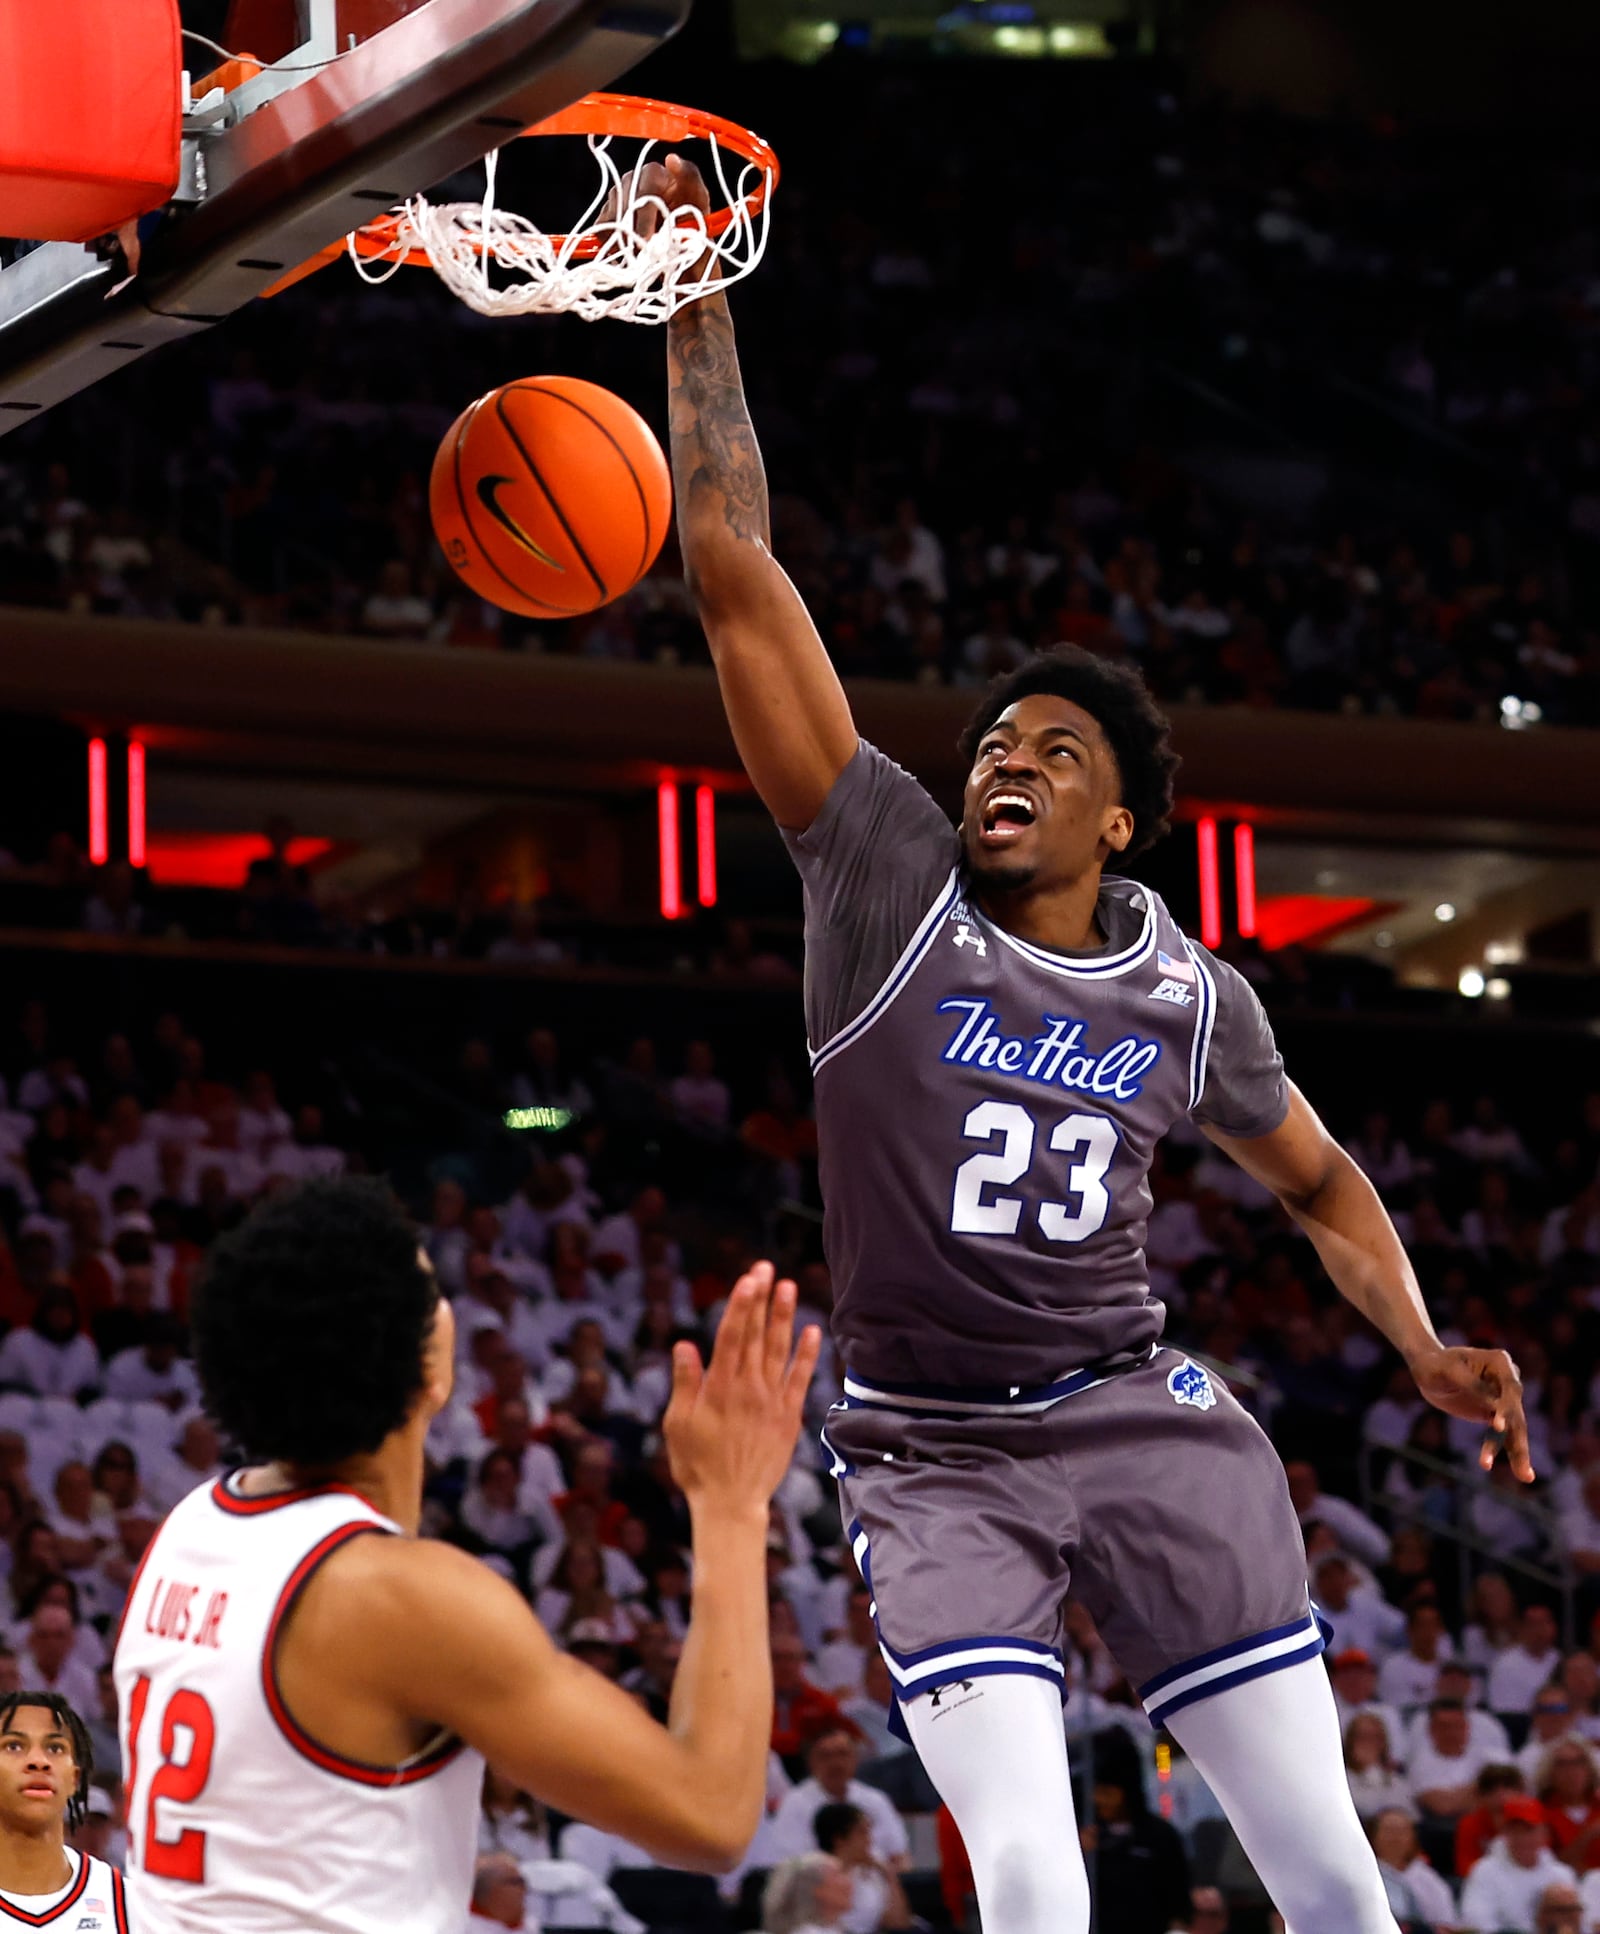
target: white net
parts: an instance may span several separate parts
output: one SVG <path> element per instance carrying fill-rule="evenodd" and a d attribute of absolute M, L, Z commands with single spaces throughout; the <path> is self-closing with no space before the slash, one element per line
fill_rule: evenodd
<path fill-rule="evenodd" d="M 493 317 L 572 313 L 589 320 L 610 318 L 644 324 L 662 324 L 688 302 L 744 278 L 758 265 L 766 245 L 770 216 L 770 170 L 746 160 L 731 183 L 723 146 L 710 136 L 712 171 L 730 217 L 720 233 L 711 234 L 699 209 L 681 208 L 674 217 L 660 197 L 639 192 L 638 181 L 658 142 L 646 139 L 626 176 L 611 153 L 613 135 L 590 135 L 587 141 L 601 172 L 600 186 L 588 208 L 565 236 L 553 238 L 524 216 L 496 207 L 497 153 L 487 156 L 484 201 L 435 205 L 419 194 L 397 210 L 393 237 L 381 255 L 364 254 L 350 237 L 350 257 L 365 281 L 381 284 L 403 265 L 407 250 L 422 248 L 435 271 L 457 297 L 481 314 Z"/>

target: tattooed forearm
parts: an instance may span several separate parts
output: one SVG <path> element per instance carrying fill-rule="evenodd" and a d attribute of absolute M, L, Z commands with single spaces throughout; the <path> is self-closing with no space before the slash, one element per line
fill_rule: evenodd
<path fill-rule="evenodd" d="M 768 545 L 770 538 L 766 477 L 744 396 L 727 301 L 720 293 L 692 304 L 673 317 L 668 330 L 671 450 L 681 540 L 690 574 L 695 574 L 706 542 L 714 536 Z"/>

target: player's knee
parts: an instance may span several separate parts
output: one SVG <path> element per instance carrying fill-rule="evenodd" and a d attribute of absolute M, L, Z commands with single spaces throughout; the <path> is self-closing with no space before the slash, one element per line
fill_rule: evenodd
<path fill-rule="evenodd" d="M 1088 1927 L 1088 1886 L 1081 1862 L 1073 1858 L 1071 1846 L 1063 1848 L 1060 1836 L 1015 1831 L 988 1852 L 985 1875 L 975 1871 L 984 1923 L 1023 1934 L 1075 1934 Z"/>
<path fill-rule="evenodd" d="M 1369 1873 L 1328 1868 L 1304 1874 L 1296 1888 L 1296 1900 L 1279 1902 L 1296 1934 L 1395 1934 L 1396 1924 L 1375 1865 Z"/>

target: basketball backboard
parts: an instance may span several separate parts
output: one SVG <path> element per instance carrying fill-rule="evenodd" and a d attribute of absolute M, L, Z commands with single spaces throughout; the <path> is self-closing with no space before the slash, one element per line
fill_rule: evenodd
<path fill-rule="evenodd" d="M 473 163 L 514 135 L 614 81 L 683 25 L 691 0 L 236 0 L 228 33 L 274 35 L 283 52 L 231 94 L 202 95 L 185 118 L 183 179 L 172 204 L 141 224 L 140 265 L 132 276 L 120 251 L 46 242 L 0 268 L 0 437 L 155 348 L 219 323 L 373 215 Z M 222 57 L 187 43 L 194 74 L 207 73 Z M 265 58 L 268 51 L 231 38 L 230 47 Z"/>

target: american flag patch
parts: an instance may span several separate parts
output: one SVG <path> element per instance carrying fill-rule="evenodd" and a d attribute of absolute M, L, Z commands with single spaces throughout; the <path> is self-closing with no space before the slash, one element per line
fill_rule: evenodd
<path fill-rule="evenodd" d="M 1187 983 L 1194 983 L 1196 976 L 1194 966 L 1188 958 L 1176 959 L 1164 952 L 1158 950 L 1158 969 L 1163 976 Z"/>
<path fill-rule="evenodd" d="M 85 1899 L 82 1905 L 85 1912 L 92 1913 L 103 1913 L 107 1911 L 106 1901 L 96 1897 Z"/>

